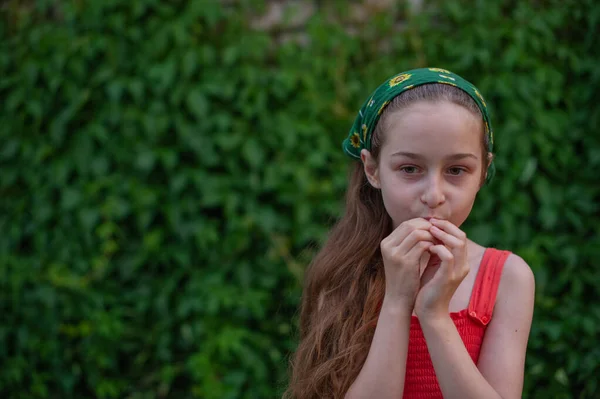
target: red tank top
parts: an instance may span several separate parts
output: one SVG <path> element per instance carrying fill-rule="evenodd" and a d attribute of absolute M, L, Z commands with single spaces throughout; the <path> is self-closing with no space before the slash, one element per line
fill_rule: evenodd
<path fill-rule="evenodd" d="M 454 322 L 467 350 L 475 364 L 477 363 L 486 327 L 491 319 L 504 263 L 511 252 L 487 248 L 484 253 L 469 302 L 468 308 L 457 312 L 449 313 Z M 403 399 L 422 399 L 443 398 L 435 373 L 422 330 L 417 317 L 413 316 L 411 321 L 404 392 Z"/>

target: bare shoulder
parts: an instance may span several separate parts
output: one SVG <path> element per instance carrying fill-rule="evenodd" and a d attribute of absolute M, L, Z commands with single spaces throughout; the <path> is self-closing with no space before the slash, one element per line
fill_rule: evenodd
<path fill-rule="evenodd" d="M 534 307 L 535 293 L 535 280 L 534 275 L 530 267 L 522 258 L 515 254 L 511 254 L 505 262 L 497 293 L 496 301 L 492 320 L 497 319 L 497 324 L 503 324 L 515 328 L 529 330 L 532 320 Z"/>
<path fill-rule="evenodd" d="M 504 264 L 499 289 L 499 297 L 513 296 L 515 295 L 518 297 L 529 296 L 533 296 L 535 288 L 535 277 L 529 265 L 518 255 L 511 253 Z"/>

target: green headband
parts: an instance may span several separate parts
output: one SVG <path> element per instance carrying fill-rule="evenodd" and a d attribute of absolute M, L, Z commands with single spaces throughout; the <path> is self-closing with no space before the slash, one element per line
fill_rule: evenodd
<path fill-rule="evenodd" d="M 356 159 L 360 159 L 360 153 L 362 149 L 371 150 L 371 137 L 380 116 L 387 105 L 397 96 L 405 91 L 424 84 L 439 83 L 454 86 L 464 91 L 475 101 L 483 116 L 485 127 L 485 133 L 488 138 L 488 146 L 487 151 L 492 152 L 493 146 L 493 134 L 486 102 L 475 86 L 461 77 L 445 69 L 433 68 L 422 68 L 403 72 L 389 79 L 377 88 L 373 94 L 361 107 L 347 138 L 343 142 L 343 149 L 346 154 Z M 490 181 L 495 173 L 493 162 L 488 169 L 486 184 Z"/>

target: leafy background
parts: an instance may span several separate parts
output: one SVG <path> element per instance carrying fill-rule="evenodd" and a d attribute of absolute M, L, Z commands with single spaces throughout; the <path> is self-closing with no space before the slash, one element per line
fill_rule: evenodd
<path fill-rule="evenodd" d="M 593 398 L 600 392 L 600 311 L 599 168 L 600 76 L 598 47 L 600 6 L 595 0 L 501 1 L 432 0 L 389 7 L 364 7 L 367 18 L 355 19 L 351 11 L 357 1 L 318 2 L 314 13 L 299 28 L 256 29 L 251 21 L 269 9 L 263 1 L 84 1 L 9 0 L 0 5 L 0 310 L 0 392 L 3 398 L 268 398 L 280 395 L 285 384 L 287 360 L 296 343 L 296 321 L 303 270 L 340 211 L 349 162 L 339 147 L 364 96 L 390 75 L 412 67 L 435 66 L 451 69 L 476 83 L 491 104 L 497 140 L 497 177 L 491 186 L 482 191 L 466 227 L 468 235 L 482 244 L 511 249 L 530 263 L 537 280 L 536 307 L 526 366 L 525 398 Z"/>

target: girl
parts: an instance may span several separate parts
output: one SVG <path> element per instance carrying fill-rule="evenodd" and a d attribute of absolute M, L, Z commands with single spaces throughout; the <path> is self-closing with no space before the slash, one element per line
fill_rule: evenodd
<path fill-rule="evenodd" d="M 345 153 L 358 160 L 351 174 L 346 200 L 345 214 L 332 230 L 327 241 L 307 270 L 300 314 L 300 342 L 291 364 L 291 382 L 284 396 L 290 398 L 470 398 L 521 398 L 526 348 L 532 319 L 534 298 L 534 277 L 528 265 L 519 257 L 509 252 L 483 247 L 468 239 L 460 227 L 471 211 L 477 192 L 493 176 L 492 129 L 485 100 L 474 86 L 454 73 L 435 67 L 404 72 L 386 81 L 365 101 L 343 146 Z"/>

